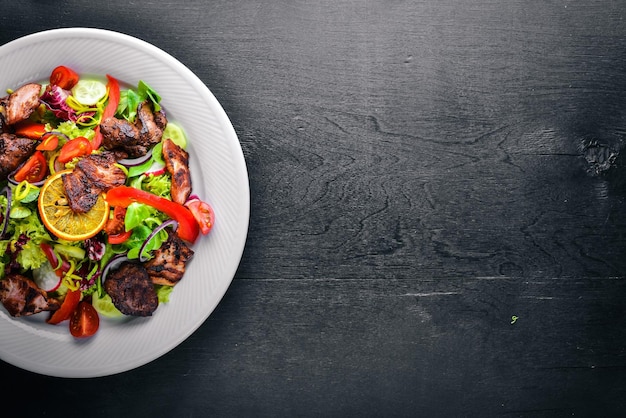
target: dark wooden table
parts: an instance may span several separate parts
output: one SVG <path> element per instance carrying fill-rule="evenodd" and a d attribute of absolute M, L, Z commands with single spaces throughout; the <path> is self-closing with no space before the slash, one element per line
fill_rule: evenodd
<path fill-rule="evenodd" d="M 95 379 L 66 379 L 40 376 L 0 362 L 0 374 L 10 389 L 2 404 L 25 408 L 17 416 L 153 416 L 184 417 L 225 416 L 345 417 L 362 416 L 484 417 L 623 416 L 626 409 L 626 166 L 623 153 L 626 130 L 626 5 L 620 0 L 546 0 L 299 1 L 111 0 L 104 2 L 21 0 L 0 5 L 0 45 L 30 33 L 57 27 L 86 26 L 116 30 L 147 40 L 179 59 L 200 77 L 220 101 L 234 125 L 246 158 L 251 186 L 251 215 L 248 241 L 235 279 L 216 311 L 190 338 L 156 361 L 124 373 Z"/>

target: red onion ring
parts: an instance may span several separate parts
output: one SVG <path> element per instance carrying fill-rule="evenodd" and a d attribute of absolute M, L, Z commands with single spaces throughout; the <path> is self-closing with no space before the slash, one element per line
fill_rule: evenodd
<path fill-rule="evenodd" d="M 127 167 L 131 167 L 140 165 L 144 163 L 149 160 L 152 156 L 152 149 L 150 149 L 145 155 L 135 158 L 130 159 L 128 158 L 117 160 L 118 163 L 123 165 Z"/>
<path fill-rule="evenodd" d="M 107 263 L 103 269 L 100 278 L 102 286 L 103 285 L 108 275 L 111 270 L 116 268 L 123 262 L 128 260 L 127 254 L 117 254 L 110 259 Z"/>
<path fill-rule="evenodd" d="M 147 261 L 150 257 L 144 256 L 144 251 L 147 246 L 157 233 L 169 226 L 172 226 L 174 231 L 177 229 L 178 224 L 174 219 L 170 219 L 165 221 L 158 226 L 153 230 L 142 244 L 139 251 L 139 261 L 143 262 Z"/>
<path fill-rule="evenodd" d="M 51 135 L 54 135 L 60 138 L 62 138 L 66 140 L 67 141 L 71 140 L 70 139 L 68 136 L 59 131 L 47 131 L 42 135 L 41 140 L 42 141 L 46 138 Z"/>

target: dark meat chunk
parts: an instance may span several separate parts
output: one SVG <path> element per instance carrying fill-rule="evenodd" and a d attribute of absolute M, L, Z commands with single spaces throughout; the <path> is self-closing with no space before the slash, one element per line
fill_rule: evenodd
<path fill-rule="evenodd" d="M 4 279 L 0 280 L 0 300 L 11 316 L 17 317 L 32 315 L 44 311 L 52 311 L 60 308 L 60 302 L 56 299 L 49 297 L 45 291 L 37 287 L 33 281 L 23 275 L 12 273 L 7 275 Z"/>
<path fill-rule="evenodd" d="M 185 272 L 186 264 L 192 257 L 194 253 L 176 234 L 168 230 L 168 239 L 163 243 L 159 249 L 154 251 L 153 258 L 144 263 L 145 268 L 153 283 L 157 284 L 173 286 L 181 280 Z"/>
<path fill-rule="evenodd" d="M 68 204 L 73 211 L 79 213 L 86 213 L 95 205 L 101 192 L 101 190 L 93 185 L 85 173 L 81 169 L 76 169 L 70 173 L 62 175 L 62 179 Z"/>
<path fill-rule="evenodd" d="M 154 113 L 152 110 L 151 105 L 147 102 L 143 102 L 139 107 L 137 111 L 137 119 L 136 124 L 140 131 L 140 137 L 141 143 L 148 147 L 152 147 L 161 141 L 163 133 L 163 130 L 167 121 L 162 111 Z"/>
<path fill-rule="evenodd" d="M 147 150 L 139 141 L 140 135 L 139 130 L 136 126 L 123 119 L 118 119 L 113 116 L 102 121 L 100 125 L 100 130 L 102 134 L 103 138 L 102 144 L 105 149 L 109 150 L 122 149 L 130 156 L 135 157 L 147 154 Z"/>
<path fill-rule="evenodd" d="M 123 262 L 118 269 L 111 272 L 106 279 L 104 283 L 104 289 L 110 296 L 116 308 L 123 314 L 137 316 L 151 316 L 158 306 L 158 299 L 154 287 L 146 270 L 141 264 L 130 262 Z"/>
<path fill-rule="evenodd" d="M 77 168 L 83 171 L 89 180 L 94 186 L 102 191 L 107 191 L 112 188 L 117 186 L 124 185 L 126 178 L 126 174 L 119 166 L 115 165 L 116 161 L 114 154 L 109 152 L 105 152 L 101 154 L 92 154 L 81 159 L 77 164 Z"/>
<path fill-rule="evenodd" d="M 5 112 L 5 120 L 8 125 L 12 125 L 16 123 L 27 119 L 39 105 L 39 98 L 41 89 L 41 85 L 36 83 L 30 83 L 22 86 L 9 95 L 6 103 Z"/>
<path fill-rule="evenodd" d="M 189 196 L 192 188 L 190 171 L 189 170 L 189 154 L 184 150 L 169 139 L 163 140 L 163 155 L 167 170 L 171 175 L 172 182 L 171 187 L 171 192 L 172 200 L 180 204 L 184 204 Z"/>
<path fill-rule="evenodd" d="M 167 122 L 165 115 L 162 111 L 157 112 L 153 112 L 150 104 L 147 101 L 140 104 L 137 111 L 137 116 L 134 124 L 122 119 L 118 119 L 113 117 L 108 118 L 101 122 L 100 128 L 103 138 L 102 144 L 105 149 L 110 150 L 121 150 L 127 153 L 130 158 L 135 158 L 146 154 L 148 150 L 161 141 L 163 130 Z"/>
<path fill-rule="evenodd" d="M 75 169 L 70 173 L 62 176 L 63 183 L 70 208 L 75 212 L 84 213 L 90 210 L 95 204 L 100 194 L 114 187 L 125 184 L 126 176 L 122 169 L 115 165 L 115 156 L 111 153 L 106 152 L 101 154 L 92 154 L 81 159 L 77 164 Z"/>
<path fill-rule="evenodd" d="M 18 137 L 12 134 L 3 133 L 5 134 L 0 134 L 0 180 L 3 180 L 7 178 L 9 174 L 15 170 L 34 153 L 38 141 L 32 140 L 31 139 Z"/>
<path fill-rule="evenodd" d="M 11 131 L 6 123 L 4 116 L 0 113 L 0 134 L 7 133 L 11 133 Z M 0 107 L 4 106 L 0 101 Z"/>

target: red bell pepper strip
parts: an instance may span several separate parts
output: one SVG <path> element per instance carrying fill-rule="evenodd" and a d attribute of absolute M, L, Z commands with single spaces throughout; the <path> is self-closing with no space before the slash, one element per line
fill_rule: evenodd
<path fill-rule="evenodd" d="M 15 133 L 17 136 L 24 137 L 31 139 L 40 139 L 46 132 L 45 128 L 45 124 L 41 123 L 29 122 L 22 122 L 15 125 Z"/>
<path fill-rule="evenodd" d="M 121 206 L 116 206 L 113 210 L 113 217 L 109 219 L 105 225 L 104 230 L 107 236 L 108 244 L 120 244 L 124 242 L 129 239 L 132 234 L 132 230 L 126 231 L 125 228 L 125 222 L 126 208 Z"/>
<path fill-rule="evenodd" d="M 106 193 L 106 199 L 111 206 L 119 206 L 128 207 L 132 202 L 137 202 L 149 205 L 164 213 L 174 220 L 178 223 L 177 233 L 180 238 L 193 244 L 199 235 L 199 227 L 192 213 L 184 206 L 175 202 L 148 192 L 127 186 L 119 186 L 111 189 Z"/>
<path fill-rule="evenodd" d="M 81 294 L 81 290 L 69 290 L 66 294 L 65 298 L 59 309 L 55 311 L 51 316 L 46 322 L 50 324 L 57 324 L 65 320 L 70 318 L 70 316 L 74 311 L 80 302 Z"/>
<path fill-rule="evenodd" d="M 107 74 L 106 76 L 108 80 L 107 87 L 109 91 L 109 96 L 107 104 L 103 112 L 102 121 L 106 120 L 106 119 L 115 115 L 120 99 L 120 90 L 119 83 L 116 79 L 111 76 Z M 102 142 L 102 135 L 100 131 L 100 126 L 98 125 L 95 129 L 95 135 L 92 141 L 92 145 L 94 150 L 99 148 Z"/>

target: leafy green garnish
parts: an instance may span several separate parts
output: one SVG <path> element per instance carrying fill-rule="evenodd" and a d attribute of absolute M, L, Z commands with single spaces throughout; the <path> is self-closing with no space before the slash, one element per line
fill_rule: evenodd
<path fill-rule="evenodd" d="M 120 91 L 120 100 L 117 107 L 116 114 L 125 119 L 131 123 L 135 121 L 138 107 L 140 104 L 147 100 L 151 102 L 154 111 L 157 112 L 161 110 L 160 101 L 161 101 L 161 97 L 155 90 L 142 80 L 140 80 L 136 89 L 128 89 Z"/>

